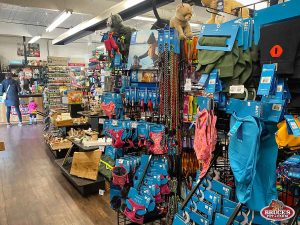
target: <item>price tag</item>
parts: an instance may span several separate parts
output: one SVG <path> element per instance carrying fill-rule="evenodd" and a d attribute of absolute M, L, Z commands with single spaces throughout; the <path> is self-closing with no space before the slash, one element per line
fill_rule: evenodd
<path fill-rule="evenodd" d="M 102 152 L 106 151 L 105 150 L 105 146 L 99 146 L 99 150 Z"/>
<path fill-rule="evenodd" d="M 283 86 L 282 85 L 278 85 L 277 88 L 277 92 L 282 92 L 283 88 Z"/>
<path fill-rule="evenodd" d="M 104 195 L 105 191 L 101 189 L 99 189 L 99 195 L 102 196 Z"/>
<path fill-rule="evenodd" d="M 113 120 L 112 123 L 113 126 L 117 126 L 118 125 L 118 121 L 117 120 Z"/>
<path fill-rule="evenodd" d="M 273 104 L 272 106 L 272 110 L 277 111 L 281 111 L 282 110 L 282 106 L 279 104 Z"/>
<path fill-rule="evenodd" d="M 264 84 L 272 83 L 271 82 L 271 77 L 262 77 L 261 79 L 261 83 Z"/>
<path fill-rule="evenodd" d="M 99 124 L 104 124 L 105 120 L 106 119 L 100 118 L 99 119 Z"/>
<path fill-rule="evenodd" d="M 135 129 L 136 127 L 137 129 L 138 123 L 137 122 L 132 122 L 131 127 Z"/>
<path fill-rule="evenodd" d="M 229 93 L 232 94 L 243 94 L 245 91 L 244 85 L 232 85 L 234 86 L 230 86 L 230 88 Z"/>
<path fill-rule="evenodd" d="M 184 88 L 185 91 L 191 91 L 192 87 L 192 84 L 191 79 L 186 79 L 186 82 Z"/>
<path fill-rule="evenodd" d="M 210 79 L 209 82 L 209 84 L 213 85 L 216 84 L 216 79 Z"/>

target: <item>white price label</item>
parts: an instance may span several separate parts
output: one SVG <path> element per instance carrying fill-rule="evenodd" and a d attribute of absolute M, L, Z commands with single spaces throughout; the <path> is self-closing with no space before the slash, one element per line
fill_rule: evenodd
<path fill-rule="evenodd" d="M 298 127 L 299 126 L 295 123 L 297 122 L 291 122 L 290 124 L 292 129 L 297 129 Z"/>
<path fill-rule="evenodd" d="M 282 92 L 283 88 L 283 86 L 282 85 L 278 85 L 277 88 L 277 92 Z"/>
<path fill-rule="evenodd" d="M 118 125 L 118 121 L 117 120 L 113 120 L 112 123 L 113 126 L 117 126 Z"/>
<path fill-rule="evenodd" d="M 210 79 L 209 82 L 209 84 L 213 85 L 216 84 L 216 79 Z"/>
<path fill-rule="evenodd" d="M 279 104 L 273 104 L 272 106 L 272 110 L 277 111 L 281 111 L 282 110 L 282 106 Z"/>
<path fill-rule="evenodd" d="M 261 83 L 265 84 L 270 83 L 271 83 L 271 77 L 262 77 L 261 79 Z"/>
<path fill-rule="evenodd" d="M 243 94 L 245 91 L 244 85 L 232 85 L 234 86 L 230 86 L 230 91 L 229 89 L 230 94 Z"/>
<path fill-rule="evenodd" d="M 102 152 L 106 151 L 105 150 L 105 146 L 99 146 L 99 150 Z"/>
<path fill-rule="evenodd" d="M 105 120 L 106 119 L 100 118 L 99 119 L 99 124 L 104 124 Z"/>
<path fill-rule="evenodd" d="M 136 127 L 137 129 L 138 123 L 137 122 L 133 122 L 131 125 L 131 127 L 135 129 Z"/>

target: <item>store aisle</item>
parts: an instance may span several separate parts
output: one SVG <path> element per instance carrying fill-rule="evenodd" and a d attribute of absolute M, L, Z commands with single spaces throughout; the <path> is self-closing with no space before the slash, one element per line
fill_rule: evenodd
<path fill-rule="evenodd" d="M 6 146 L 6 151 L 0 153 L 0 225 L 42 225 L 46 224 L 57 225 L 90 225 L 94 224 L 109 225 L 115 225 L 116 217 L 115 212 L 109 208 L 109 195 L 103 197 L 95 195 L 84 199 L 72 186 L 61 173 L 43 142 L 42 131 L 42 125 L 36 126 L 24 126 L 20 128 L 15 126 L 8 129 L 0 125 L 0 139 L 4 139 Z"/>

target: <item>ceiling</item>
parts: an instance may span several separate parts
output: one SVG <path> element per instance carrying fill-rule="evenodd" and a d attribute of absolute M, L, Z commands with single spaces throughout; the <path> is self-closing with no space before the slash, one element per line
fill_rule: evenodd
<path fill-rule="evenodd" d="M 0 35 L 4 35 L 25 36 L 30 37 L 40 35 L 44 38 L 54 39 L 71 28 L 83 22 L 91 19 L 101 14 L 104 10 L 108 9 L 121 1 L 122 0 L 47 0 L 0 0 Z M 64 9 L 73 9 L 73 14 L 69 18 L 50 34 L 45 32 L 46 27 L 51 24 Z M 176 4 L 181 0 L 175 0 L 175 2 L 162 7 L 158 9 L 161 18 L 170 19 L 175 13 Z M 193 23 L 204 23 L 210 16 L 210 14 L 206 12 L 205 8 L 194 6 L 194 10 Z M 132 19 L 124 22 L 126 25 L 134 27 L 139 30 L 144 29 L 149 29 L 154 22 L 140 21 Z M 79 41 L 92 42 L 99 42 L 99 33 L 87 36 Z M 141 16 L 154 17 L 154 16 L 152 11 Z M 200 29 L 200 26 L 193 29 L 195 30 Z M 256 2 L 259 0 L 251 0 L 251 2 Z"/>

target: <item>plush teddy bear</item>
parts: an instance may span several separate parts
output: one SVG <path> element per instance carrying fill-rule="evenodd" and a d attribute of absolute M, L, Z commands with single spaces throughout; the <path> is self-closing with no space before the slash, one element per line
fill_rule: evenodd
<path fill-rule="evenodd" d="M 181 40 L 183 40 L 187 38 L 192 38 L 193 36 L 190 24 L 189 23 L 190 19 L 191 20 L 193 13 L 192 6 L 186 3 L 181 3 L 183 4 L 178 4 L 176 8 L 176 13 L 174 17 L 170 20 L 170 26 L 171 28 L 175 28 L 178 32 L 180 41 Z"/>
<path fill-rule="evenodd" d="M 232 14 L 236 14 L 237 16 L 241 16 L 244 18 L 249 18 L 250 16 L 249 9 L 246 7 L 241 10 L 236 10 L 236 8 L 243 7 L 244 5 L 240 3 L 235 0 L 224 0 L 224 12 Z M 211 17 L 207 22 L 207 24 L 219 24 L 225 22 L 225 16 L 218 16 L 212 12 Z M 218 1 L 216 0 L 201 0 L 202 5 L 210 8 L 211 9 L 217 9 L 218 7 Z M 213 12 L 218 13 L 217 11 L 212 10 Z"/>

